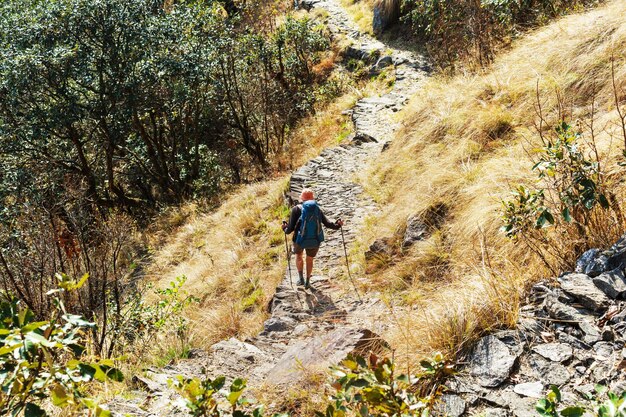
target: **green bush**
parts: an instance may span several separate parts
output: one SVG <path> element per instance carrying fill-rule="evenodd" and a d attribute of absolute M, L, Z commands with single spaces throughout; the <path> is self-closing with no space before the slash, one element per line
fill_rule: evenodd
<path fill-rule="evenodd" d="M 598 417 L 626 417 L 626 392 L 618 395 L 608 391 L 605 386 L 596 385 L 595 389 L 595 393 L 588 396 L 587 400 L 595 404 L 591 407 L 583 405 L 574 406 L 570 406 L 563 408 L 559 406 L 562 400 L 560 391 L 557 386 L 552 386 L 544 398 L 539 400 L 536 406 L 537 412 L 543 417 L 581 417 L 584 415 L 592 415 Z"/>
<path fill-rule="evenodd" d="M 451 367 L 446 364 L 442 355 L 438 354 L 431 359 L 422 361 L 420 365 L 420 372 L 414 375 L 408 374 L 397 374 L 394 362 L 388 358 L 380 359 L 372 354 L 367 362 L 363 357 L 349 357 L 331 371 L 337 379 L 331 384 L 335 391 L 325 412 L 316 412 L 317 417 L 343 417 L 354 414 L 364 417 L 386 417 L 429 416 L 431 405 L 435 402 L 438 391 L 438 382 L 452 371 Z"/>
<path fill-rule="evenodd" d="M 502 46 L 524 29 L 586 5 L 597 4 L 598 0 L 426 0 L 402 0 L 402 10 L 403 18 L 411 27 L 419 40 L 426 41 L 430 52 L 442 65 L 454 64 L 459 60 L 470 60 L 482 65 L 491 62 L 498 47 Z"/>
<path fill-rule="evenodd" d="M 566 122 L 561 122 L 554 130 L 551 137 L 542 137 L 543 146 L 537 150 L 536 162 L 532 169 L 537 174 L 538 186 L 532 188 L 521 185 L 512 192 L 512 198 L 503 202 L 503 231 L 510 239 L 519 239 L 544 260 L 547 265 L 556 273 L 565 268 L 571 268 L 578 254 L 589 247 L 610 245 L 620 232 L 621 226 L 621 212 L 610 189 L 608 181 L 609 176 L 603 171 L 599 155 L 593 142 L 586 142 L 582 134 Z M 555 229 L 551 234 L 547 228 Z"/>
<path fill-rule="evenodd" d="M 52 292 L 54 308 L 51 321 L 36 321 L 33 312 L 17 299 L 5 293 L 0 294 L 0 414 L 14 416 L 22 415 L 35 417 L 48 415 L 41 406 L 43 401 L 50 401 L 54 406 L 66 409 L 64 415 L 70 415 L 82 409 L 88 409 L 96 416 L 110 416 L 109 412 L 85 394 L 83 388 L 85 383 L 92 381 L 104 382 L 108 380 L 123 381 L 123 376 L 111 360 L 84 361 L 84 353 L 85 331 L 95 325 L 80 316 L 72 315 L 66 311 L 62 298 L 70 291 L 76 290 L 86 282 L 87 276 L 78 282 L 66 279 L 61 282 L 61 288 Z"/>
<path fill-rule="evenodd" d="M 222 376 L 213 380 L 209 378 L 202 379 L 196 378 L 184 378 L 180 376 L 175 380 L 170 382 L 185 399 L 188 408 L 191 415 L 195 417 L 220 417 L 224 416 L 241 417 L 262 417 L 264 414 L 264 406 L 254 407 L 254 403 L 242 396 L 246 386 L 246 380 L 237 378 L 233 381 L 230 386 L 228 391 L 224 392 L 223 388 L 226 384 L 226 379 Z M 274 414 L 273 417 L 287 417 L 287 414 Z M 224 399 L 228 407 L 220 406 Z"/>

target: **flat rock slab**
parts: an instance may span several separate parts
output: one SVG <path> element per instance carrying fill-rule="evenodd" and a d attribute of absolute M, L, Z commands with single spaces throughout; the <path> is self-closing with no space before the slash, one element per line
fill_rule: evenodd
<path fill-rule="evenodd" d="M 527 363 L 523 364 L 520 370 L 520 374 L 530 376 L 535 378 L 546 385 L 555 385 L 560 386 L 570 381 L 571 375 L 567 368 L 561 364 L 552 362 L 537 354 L 532 354 L 526 359 Z"/>
<path fill-rule="evenodd" d="M 593 279 L 594 284 L 608 296 L 613 299 L 616 299 L 626 293 L 626 278 L 623 271 L 619 268 L 602 274 L 601 274 L 594 278 Z"/>
<path fill-rule="evenodd" d="M 474 348 L 470 361 L 471 364 L 469 370 L 471 376 L 475 377 L 481 386 L 493 388 L 498 386 L 504 382 L 509 376 L 514 366 L 517 359 L 521 352 L 513 350 L 492 334 L 481 339 Z"/>
<path fill-rule="evenodd" d="M 515 393 L 525 397 L 536 398 L 542 398 L 544 394 L 543 391 L 544 385 L 539 381 L 531 382 L 523 383 L 515 385 L 513 389 Z"/>
<path fill-rule="evenodd" d="M 329 333 L 316 337 L 305 342 L 296 343 L 288 349 L 278 361 L 272 370 L 267 374 L 267 382 L 277 385 L 283 385 L 295 383 L 303 377 L 306 371 L 324 369 L 336 364 L 345 359 L 347 355 L 353 352 L 364 353 L 370 350 L 376 350 L 376 346 L 383 342 L 378 336 L 366 329 L 339 328 Z"/>
<path fill-rule="evenodd" d="M 466 401 L 461 398 L 460 396 L 452 394 L 444 394 L 441 399 L 441 403 L 439 407 L 438 407 L 441 414 L 447 417 L 459 417 L 464 415 L 467 406 Z"/>
<path fill-rule="evenodd" d="M 604 309 L 609 305 L 610 301 L 606 294 L 595 285 L 591 277 L 587 275 L 574 273 L 561 276 L 558 280 L 561 285 L 562 290 L 576 299 L 584 306 L 593 310 L 600 310 Z"/>
<path fill-rule="evenodd" d="M 532 350 L 545 358 L 550 360 L 554 362 L 563 362 L 568 360 L 572 357 L 573 353 L 573 348 L 567 344 L 563 343 L 547 343 L 539 345 L 533 347 Z"/>

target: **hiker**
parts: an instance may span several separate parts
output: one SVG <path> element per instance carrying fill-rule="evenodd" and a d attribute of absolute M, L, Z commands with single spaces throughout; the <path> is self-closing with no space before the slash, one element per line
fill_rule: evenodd
<path fill-rule="evenodd" d="M 320 244 L 324 240 L 324 236 L 321 224 L 333 230 L 338 230 L 343 226 L 343 222 L 340 218 L 335 222 L 330 222 L 319 207 L 316 201 L 312 190 L 305 188 L 300 195 L 301 204 L 294 206 L 291 211 L 289 222 L 283 221 L 282 229 L 287 234 L 295 231 L 293 238 L 293 251 L 296 255 L 296 265 L 299 276 L 299 280 L 298 285 L 303 285 L 308 289 L 310 285 L 310 279 L 313 267 L 313 261 L 318 252 Z M 304 271 L 303 252 L 306 252 L 306 283 L 304 279 Z"/>

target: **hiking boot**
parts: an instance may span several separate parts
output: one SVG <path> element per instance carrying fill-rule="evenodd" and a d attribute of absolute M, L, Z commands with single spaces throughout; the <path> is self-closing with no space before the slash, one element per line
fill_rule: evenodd
<path fill-rule="evenodd" d="M 305 288 L 308 289 L 310 288 L 310 278 L 308 278 L 306 279 Z"/>
<path fill-rule="evenodd" d="M 298 281 L 298 285 L 300 286 L 304 286 L 305 284 L 305 282 L 303 278 L 300 278 Z"/>

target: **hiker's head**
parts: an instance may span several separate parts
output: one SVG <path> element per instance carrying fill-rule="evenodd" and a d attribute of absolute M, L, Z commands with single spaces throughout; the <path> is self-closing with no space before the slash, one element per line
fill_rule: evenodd
<path fill-rule="evenodd" d="M 300 200 L 303 202 L 310 200 L 314 200 L 315 198 L 313 191 L 311 189 L 305 188 L 302 192 L 300 196 Z"/>

